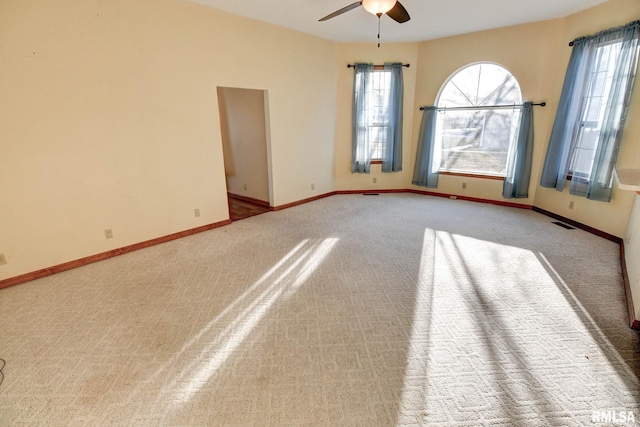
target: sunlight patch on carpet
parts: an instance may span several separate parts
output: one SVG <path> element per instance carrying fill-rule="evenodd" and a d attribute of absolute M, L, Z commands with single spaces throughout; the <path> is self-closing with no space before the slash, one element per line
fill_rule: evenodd
<path fill-rule="evenodd" d="M 238 299 L 218 316 L 202 331 L 198 335 L 200 342 L 196 345 L 205 345 L 198 358 L 192 361 L 182 374 L 171 386 L 179 390 L 176 397 L 178 402 L 186 402 L 214 377 L 219 368 L 226 362 L 243 343 L 250 333 L 257 327 L 261 320 L 279 299 L 290 297 L 322 263 L 338 241 L 338 238 L 329 238 L 313 243 L 306 241 L 301 243 L 257 281 Z M 220 323 L 224 328 L 213 337 L 207 335 L 208 330 L 215 330 Z"/>

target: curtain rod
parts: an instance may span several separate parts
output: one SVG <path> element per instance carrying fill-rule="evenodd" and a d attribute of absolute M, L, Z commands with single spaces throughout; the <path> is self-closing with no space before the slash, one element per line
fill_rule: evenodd
<path fill-rule="evenodd" d="M 355 68 L 355 64 L 349 64 L 348 63 L 347 68 Z M 402 64 L 403 67 L 405 67 L 409 68 L 410 66 L 410 64 Z M 384 65 L 374 65 L 374 67 L 384 67 Z"/>
<path fill-rule="evenodd" d="M 634 20 L 624 25 L 604 30 L 601 31 L 592 35 L 578 37 L 567 44 L 571 47 L 574 46 L 575 42 L 580 41 L 587 39 L 592 39 L 602 35 L 606 35 L 619 30 L 623 30 L 631 28 L 640 26 L 640 20 Z"/>
<path fill-rule="evenodd" d="M 439 111 L 445 111 L 466 110 L 473 110 L 486 109 L 490 110 L 495 109 L 505 109 L 509 108 L 522 107 L 524 104 L 513 104 L 509 105 L 500 105 L 480 107 L 475 106 L 457 107 L 446 107 L 438 108 Z M 540 103 L 533 103 L 532 106 L 540 106 L 545 107 L 547 102 L 542 102 Z M 420 111 L 424 110 L 428 107 L 420 107 Z"/>

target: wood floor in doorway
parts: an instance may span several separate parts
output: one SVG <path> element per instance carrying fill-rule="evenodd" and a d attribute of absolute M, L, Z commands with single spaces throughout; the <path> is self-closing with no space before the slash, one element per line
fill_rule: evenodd
<path fill-rule="evenodd" d="M 253 216 L 261 214 L 269 211 L 269 207 L 248 200 L 239 198 L 237 196 L 229 194 L 228 197 L 229 203 L 230 217 L 231 221 L 235 221 L 247 218 Z"/>

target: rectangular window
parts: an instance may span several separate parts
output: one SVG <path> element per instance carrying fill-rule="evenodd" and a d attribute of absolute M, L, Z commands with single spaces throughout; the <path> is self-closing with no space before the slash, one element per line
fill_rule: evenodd
<path fill-rule="evenodd" d="M 398 172 L 402 170 L 402 148 L 403 84 L 402 63 L 387 63 L 383 66 L 375 66 L 370 63 L 357 63 L 352 66 L 355 70 L 354 75 L 354 87 L 352 109 L 352 156 L 351 169 L 352 173 L 370 173 L 370 166 L 373 160 L 381 164 L 381 172 L 385 173 Z"/>
<path fill-rule="evenodd" d="M 576 144 L 571 160 L 569 171 L 574 176 L 589 180 L 592 170 L 598 142 L 601 131 L 607 104 L 612 86 L 613 78 L 619 53 L 621 49 L 621 42 L 604 45 L 597 48 L 592 65 L 589 71 L 590 77 L 590 82 L 585 95 Z"/>
<path fill-rule="evenodd" d="M 390 94 L 391 72 L 382 70 L 374 70 L 366 95 L 367 99 L 364 105 L 367 105 L 366 118 L 366 129 L 370 143 L 371 153 L 371 160 L 377 160 L 382 159 L 389 133 L 390 118 L 389 113 Z"/>

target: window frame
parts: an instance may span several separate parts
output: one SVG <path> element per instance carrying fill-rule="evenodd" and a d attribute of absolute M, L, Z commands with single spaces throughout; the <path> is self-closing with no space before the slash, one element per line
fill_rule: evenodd
<path fill-rule="evenodd" d="M 465 65 L 457 69 L 447 77 L 440 87 L 436 96 L 435 106 L 438 107 L 438 113 L 442 110 L 446 111 L 446 107 L 441 107 L 439 104 L 443 93 L 445 89 L 453 79 L 457 75 L 464 70 L 471 67 L 481 65 L 492 65 L 500 68 L 507 72 L 510 77 L 506 79 L 498 88 L 511 79 L 516 83 L 519 94 L 519 100 L 517 105 L 522 105 L 523 100 L 522 91 L 520 84 L 513 73 L 506 67 L 499 63 L 491 61 L 476 61 Z M 493 173 L 485 171 L 477 171 L 461 169 L 445 169 L 440 165 L 437 172 L 442 175 L 478 178 L 503 181 L 505 178 L 505 172 L 499 173 Z M 501 106 L 505 104 L 492 104 L 488 105 L 483 105 L 476 109 L 470 107 L 468 111 L 478 111 L 494 109 L 497 106 Z M 435 148 L 442 150 L 442 137 L 435 142 L 440 146 Z M 494 90 L 491 94 L 495 93 Z"/>
<path fill-rule="evenodd" d="M 602 98 L 606 100 L 612 85 L 612 76 L 616 73 L 615 61 L 609 61 L 609 66 L 613 66 L 613 69 L 607 68 L 606 73 L 607 89 L 603 89 L 597 96 L 593 96 L 593 88 L 596 83 L 596 79 L 592 76 L 603 72 L 601 70 L 595 69 L 597 66 L 595 60 L 593 66 L 589 71 L 591 77 L 590 82 L 589 89 L 583 97 L 581 109 L 579 117 L 577 121 L 577 128 L 580 134 L 578 141 L 570 155 L 571 157 L 568 170 L 567 180 L 570 181 L 574 178 L 584 180 L 590 180 L 596 153 L 598 149 L 599 134 L 602 129 L 603 114 L 602 110 L 603 104 L 599 104 L 598 120 L 587 120 L 590 110 L 591 104 L 591 100 L 595 98 Z M 591 149 L 581 146 L 584 136 L 584 129 L 598 129 L 598 134 L 596 137 L 595 145 L 592 149 L 593 153 L 590 159 L 591 166 L 587 172 L 582 170 L 578 171 L 575 170 L 575 164 L 580 152 Z M 598 51 L 605 48 L 624 43 L 620 40 L 612 40 L 597 47 Z"/>
<path fill-rule="evenodd" d="M 374 148 L 374 144 L 372 143 L 370 148 L 371 150 L 371 164 L 382 164 L 382 151 L 385 145 L 388 141 L 380 141 L 380 150 Z M 389 75 L 389 80 L 391 75 L 391 71 L 385 70 L 384 65 L 374 65 L 373 70 L 373 74 L 380 73 L 385 73 Z M 373 128 L 377 128 L 389 126 L 389 122 L 385 123 L 373 123 L 367 125 L 367 129 Z M 387 96 L 389 96 L 389 89 L 390 85 L 387 85 Z M 374 151 L 378 151 L 379 156 L 374 156 Z"/>

